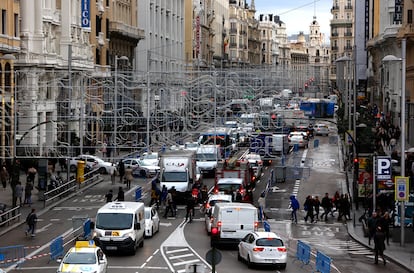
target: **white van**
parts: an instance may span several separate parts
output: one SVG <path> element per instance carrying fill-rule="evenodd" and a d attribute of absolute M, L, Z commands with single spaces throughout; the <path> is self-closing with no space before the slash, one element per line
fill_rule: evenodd
<path fill-rule="evenodd" d="M 232 203 L 216 203 L 214 209 L 211 227 L 211 246 L 213 247 L 226 244 L 229 245 L 236 245 L 250 232 L 258 231 L 258 213 L 256 207 L 249 203 L 242 203 L 234 202 Z"/>
<path fill-rule="evenodd" d="M 144 240 L 145 220 L 144 203 L 140 202 L 109 202 L 99 209 L 96 215 L 93 238 L 96 244 L 101 247 L 104 251 L 123 251 L 134 254 L 138 246 L 143 248 Z"/>
<path fill-rule="evenodd" d="M 217 162 L 222 159 L 221 158 L 220 147 L 216 145 L 200 145 L 197 150 L 196 155 L 196 166 L 200 171 L 202 174 L 206 173 L 210 174 L 214 176 L 216 171 L 217 166 Z"/>

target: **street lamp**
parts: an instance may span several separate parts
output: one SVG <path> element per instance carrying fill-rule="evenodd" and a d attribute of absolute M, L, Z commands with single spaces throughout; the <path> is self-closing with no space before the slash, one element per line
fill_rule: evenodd
<path fill-rule="evenodd" d="M 400 165 L 401 171 L 401 177 L 405 178 L 405 143 L 406 139 L 405 132 L 405 123 L 406 115 L 405 111 L 406 93 L 405 89 L 406 65 L 406 40 L 404 37 L 401 42 L 402 58 L 398 58 L 393 55 L 388 55 L 383 58 L 382 61 L 384 63 L 401 62 L 401 100 L 400 98 L 401 106 L 401 116 L 400 120 L 401 134 L 401 141 L 400 145 L 401 149 L 400 155 L 401 157 L 400 161 L 401 161 Z M 405 201 L 401 199 L 400 204 L 400 217 L 401 239 L 401 243 L 400 241 L 401 246 L 404 246 L 405 237 L 404 235 L 405 213 Z"/>
<path fill-rule="evenodd" d="M 114 155 L 116 155 L 117 151 L 117 120 L 118 114 L 117 116 L 118 108 L 118 92 L 117 88 L 118 74 L 118 61 L 129 61 L 128 57 L 124 56 L 118 57 L 116 54 L 115 58 L 114 69 L 115 76 L 114 74 L 114 109 L 113 107 L 114 115 L 114 126 L 113 137 L 114 151 Z"/>

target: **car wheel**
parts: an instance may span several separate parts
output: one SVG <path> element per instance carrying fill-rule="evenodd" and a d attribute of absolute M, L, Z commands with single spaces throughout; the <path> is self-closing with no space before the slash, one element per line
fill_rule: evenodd
<path fill-rule="evenodd" d="M 252 268 L 253 267 L 253 263 L 251 261 L 249 256 L 247 256 L 247 264 L 248 268 Z"/>
<path fill-rule="evenodd" d="M 240 251 L 238 251 L 238 257 L 237 255 L 238 261 L 242 261 L 243 259 L 240 254 Z"/>
<path fill-rule="evenodd" d="M 280 269 L 286 269 L 286 262 L 285 264 L 281 264 L 280 267 Z"/>
<path fill-rule="evenodd" d="M 99 170 L 99 173 L 102 174 L 106 174 L 107 172 L 105 167 L 101 167 Z"/>
<path fill-rule="evenodd" d="M 141 241 L 139 245 L 139 246 L 141 249 L 144 245 L 144 240 L 141 240 Z"/>
<path fill-rule="evenodd" d="M 70 172 L 76 172 L 77 171 L 77 167 L 74 165 L 70 165 Z"/>
<path fill-rule="evenodd" d="M 141 177 L 146 177 L 146 171 L 144 170 L 140 170 L 140 173 Z"/>
<path fill-rule="evenodd" d="M 154 234 L 154 227 L 151 228 L 151 232 L 149 236 L 150 237 L 152 237 Z"/>

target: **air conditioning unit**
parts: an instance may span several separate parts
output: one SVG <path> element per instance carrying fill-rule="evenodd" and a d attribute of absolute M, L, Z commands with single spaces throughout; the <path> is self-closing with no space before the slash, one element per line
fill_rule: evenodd
<path fill-rule="evenodd" d="M 99 46 L 104 46 L 105 44 L 105 39 L 104 35 L 105 36 L 103 32 L 99 32 L 99 34 L 97 38 L 98 42 L 97 40 Z"/>

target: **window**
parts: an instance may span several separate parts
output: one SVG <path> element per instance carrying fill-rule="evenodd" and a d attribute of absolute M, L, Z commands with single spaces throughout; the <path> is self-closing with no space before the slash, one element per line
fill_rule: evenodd
<path fill-rule="evenodd" d="M 18 14 L 14 14 L 14 37 L 18 37 L 19 35 L 19 18 Z"/>
<path fill-rule="evenodd" d="M 2 9 L 1 27 L 1 34 L 6 34 L 6 29 L 7 25 L 6 27 L 7 17 L 7 11 L 4 9 Z"/>
<path fill-rule="evenodd" d="M 413 22 L 413 16 L 411 8 L 410 10 L 407 10 L 407 24 L 412 24 Z"/>
<path fill-rule="evenodd" d="M 98 37 L 100 32 L 102 32 L 101 27 L 102 22 L 100 21 L 102 20 L 101 17 L 100 18 L 97 14 L 96 19 L 96 37 Z"/>

